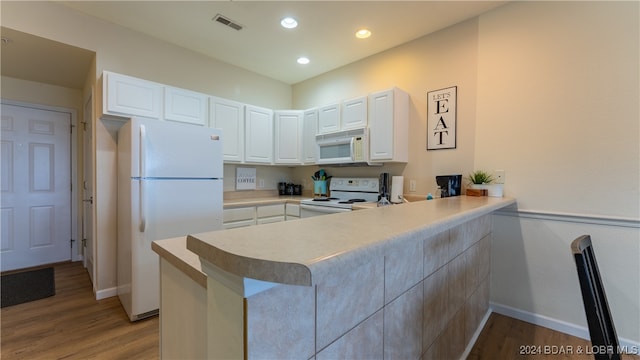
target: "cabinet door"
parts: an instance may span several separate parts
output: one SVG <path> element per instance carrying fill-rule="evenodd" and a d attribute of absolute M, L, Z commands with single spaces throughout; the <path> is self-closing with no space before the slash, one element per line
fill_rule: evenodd
<path fill-rule="evenodd" d="M 316 159 L 316 138 L 318 123 L 318 109 L 311 109 L 304 112 L 303 117 L 303 134 L 302 138 L 303 154 L 303 163 L 308 164 L 315 163 Z"/>
<path fill-rule="evenodd" d="M 265 163 L 269 164 L 273 162 L 273 110 L 258 107 L 247 104 L 245 112 L 245 158 L 246 162 L 257 163 Z"/>
<path fill-rule="evenodd" d="M 381 160 L 387 160 L 392 158 L 393 154 L 393 92 L 389 90 L 372 94 L 370 95 L 369 102 L 370 109 L 369 116 L 369 127 L 370 131 L 369 135 L 370 157 L 370 161 Z"/>
<path fill-rule="evenodd" d="M 285 204 L 275 204 L 273 205 L 266 205 L 257 207 L 257 225 L 276 222 L 280 222 L 285 220 Z"/>
<path fill-rule="evenodd" d="M 285 221 L 301 219 L 300 218 L 300 205 L 298 204 L 287 203 L 285 207 L 286 211 Z"/>
<path fill-rule="evenodd" d="M 223 160 L 226 162 L 240 163 L 244 161 L 245 122 L 244 123 L 245 113 L 245 105 L 241 103 L 236 102 L 215 97 L 211 97 L 210 102 L 210 126 L 216 128 L 222 128 L 224 137 L 223 146 Z"/>
<path fill-rule="evenodd" d="M 286 111 L 275 111 L 275 142 L 274 155 L 276 164 L 302 164 L 302 145 L 303 123 L 302 119 L 303 111 L 288 110 Z"/>
<path fill-rule="evenodd" d="M 340 129 L 340 104 L 333 104 L 318 108 L 318 134 L 324 134 L 339 131 Z"/>
<path fill-rule="evenodd" d="M 347 100 L 342 103 L 341 109 L 342 113 L 341 120 L 342 126 L 341 130 L 347 130 L 365 128 L 367 125 L 367 96 L 349 100 Z"/>
<path fill-rule="evenodd" d="M 207 104 L 208 96 L 204 94 L 187 90 L 166 86 L 164 88 L 164 119 L 205 126 L 206 125 L 208 116 L 207 111 Z"/>
<path fill-rule="evenodd" d="M 162 85 L 148 81 L 110 72 L 104 72 L 103 86 L 107 87 L 103 91 L 103 113 L 129 117 L 134 116 L 138 116 L 159 119 L 161 116 L 162 92 Z"/>
<path fill-rule="evenodd" d="M 395 162 L 408 162 L 408 133 L 409 101 L 407 92 L 394 88 L 392 89 L 374 93 L 369 95 L 369 136 L 370 158 L 372 162 L 378 161 Z"/>
<path fill-rule="evenodd" d="M 226 209 L 223 210 L 223 229 L 228 229 L 256 225 L 256 206 L 250 206 L 248 207 Z"/>

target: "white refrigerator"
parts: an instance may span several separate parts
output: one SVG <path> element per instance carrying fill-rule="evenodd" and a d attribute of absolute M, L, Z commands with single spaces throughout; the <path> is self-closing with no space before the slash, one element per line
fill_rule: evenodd
<path fill-rule="evenodd" d="M 134 118 L 122 126 L 118 134 L 118 181 L 117 292 L 121 302 L 131 321 L 137 320 L 156 314 L 159 307 L 159 257 L 151 248 L 151 241 L 222 229 L 223 194 L 222 130 L 192 125 L 174 123 L 158 120 Z"/>

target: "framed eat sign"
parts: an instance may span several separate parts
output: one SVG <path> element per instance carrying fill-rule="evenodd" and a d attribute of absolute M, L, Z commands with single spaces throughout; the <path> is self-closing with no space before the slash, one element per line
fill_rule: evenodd
<path fill-rule="evenodd" d="M 427 150 L 452 149 L 456 148 L 457 93 L 457 86 L 427 92 Z"/>

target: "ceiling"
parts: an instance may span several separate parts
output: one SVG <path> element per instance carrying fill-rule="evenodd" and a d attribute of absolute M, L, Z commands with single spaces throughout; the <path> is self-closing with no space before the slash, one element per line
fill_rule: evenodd
<path fill-rule="evenodd" d="M 289 84 L 294 84 L 394 47 L 478 15 L 500 5 L 506 1 L 241 1 L 63 1 L 58 3 L 87 14 L 131 29 L 222 61 Z M 22 52 L 31 46 L 30 55 L 38 51 L 48 51 L 46 59 L 55 59 L 57 54 L 67 62 L 71 54 L 58 54 L 66 49 L 58 47 L 42 47 L 38 39 L 33 45 L 20 37 Z M 211 20 L 218 13 L 243 26 L 242 30 L 236 30 Z M 2 47 L 2 73 L 21 63 L 15 57 L 5 59 L 7 46 Z M 295 29 L 283 29 L 279 21 L 286 16 L 294 16 L 300 25 Z M 372 30 L 372 37 L 363 40 L 356 39 L 354 34 L 361 26 Z M 296 58 L 307 55 L 311 62 L 306 65 L 296 64 Z M 19 41 L 15 38 L 11 46 L 18 47 Z M 7 29 L 2 28 L 3 38 Z"/>

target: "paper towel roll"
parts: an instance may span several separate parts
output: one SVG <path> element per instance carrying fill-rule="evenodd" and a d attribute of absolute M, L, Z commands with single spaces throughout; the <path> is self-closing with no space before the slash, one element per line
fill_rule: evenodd
<path fill-rule="evenodd" d="M 403 176 L 392 176 L 392 181 L 390 201 L 393 203 L 402 203 L 403 201 L 403 183 L 404 179 Z"/>

